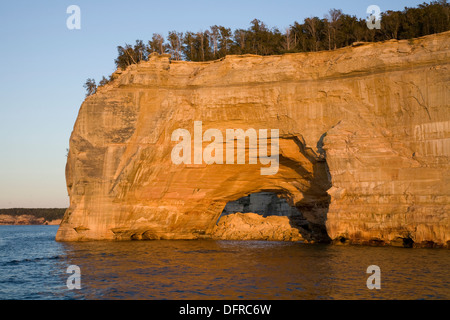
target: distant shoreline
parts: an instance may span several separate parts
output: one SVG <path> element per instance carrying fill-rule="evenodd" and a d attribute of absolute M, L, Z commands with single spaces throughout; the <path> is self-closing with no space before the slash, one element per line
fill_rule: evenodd
<path fill-rule="evenodd" d="M 0 209 L 0 225 L 58 225 L 60 224 L 66 210 L 66 208 L 12 208 L 10 209 Z"/>

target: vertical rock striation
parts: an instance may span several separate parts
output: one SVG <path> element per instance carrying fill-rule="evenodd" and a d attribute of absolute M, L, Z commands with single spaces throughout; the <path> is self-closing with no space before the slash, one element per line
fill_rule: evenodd
<path fill-rule="evenodd" d="M 449 217 L 450 201 L 450 121 L 449 94 L 450 32 L 412 40 L 373 43 L 326 52 L 291 54 L 279 56 L 229 56 L 219 61 L 200 63 L 170 61 L 167 55 L 152 55 L 149 60 L 116 72 L 113 81 L 85 100 L 81 108 L 71 136 L 66 175 L 70 204 L 56 236 L 59 241 L 114 239 L 193 239 L 213 237 L 217 221 L 227 203 L 255 193 L 272 192 L 286 199 L 308 223 L 302 236 L 311 240 L 402 245 L 407 244 L 448 246 L 450 239 Z M 202 121 L 203 131 L 213 128 L 225 133 L 226 129 L 279 129 L 279 171 L 274 175 L 260 175 L 261 164 L 173 164 L 170 153 L 177 142 L 170 141 L 173 130 L 188 129 L 193 135 L 194 121 Z"/>

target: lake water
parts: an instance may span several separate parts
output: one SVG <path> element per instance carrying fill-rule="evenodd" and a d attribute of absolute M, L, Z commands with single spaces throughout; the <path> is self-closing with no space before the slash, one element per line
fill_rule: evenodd
<path fill-rule="evenodd" d="M 212 299 L 422 299 L 450 299 L 450 286 L 448 275 L 450 264 L 450 251 L 446 249 L 412 249 L 389 247 L 340 246 L 258 241 L 142 241 L 61 243 L 54 240 L 58 226 L 0 226 L 0 299 Z M 381 270 L 381 290 L 369 290 L 365 284 L 369 275 L 366 271 L 369 265 L 378 265 Z M 78 265 L 81 271 L 81 289 L 68 290 L 66 282 L 70 274 L 66 273 L 69 265 Z"/>

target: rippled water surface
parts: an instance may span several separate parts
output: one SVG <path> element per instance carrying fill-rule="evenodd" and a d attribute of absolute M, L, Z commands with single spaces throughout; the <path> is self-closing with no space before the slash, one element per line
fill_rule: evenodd
<path fill-rule="evenodd" d="M 445 249 L 407 249 L 403 248 L 318 245 L 308 245 L 296 243 L 250 241 L 142 241 L 63 243 L 53 241 L 58 226 L 0 226 L 0 299 L 450 299 L 450 287 L 448 273 L 450 262 L 450 251 Z M 381 269 L 381 290 L 369 290 L 365 283 L 369 276 L 366 272 L 368 265 L 378 265 Z M 67 278 L 71 275 L 66 272 L 68 265 L 79 265 L 81 272 L 81 290 L 69 290 L 66 285 Z"/>

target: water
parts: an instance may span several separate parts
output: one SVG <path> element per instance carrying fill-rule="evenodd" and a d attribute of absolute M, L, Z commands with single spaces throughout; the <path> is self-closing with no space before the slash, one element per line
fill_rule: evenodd
<path fill-rule="evenodd" d="M 385 247 L 310 245 L 294 243 L 250 241 L 148 241 L 61 243 L 53 241 L 58 226 L 0 226 L 0 299 L 255 299 L 450 299 L 450 288 L 448 273 L 450 262 L 450 251 L 443 249 L 412 249 Z M 381 269 L 381 290 L 369 290 L 365 283 L 369 276 L 366 272 L 368 265 L 378 265 Z M 68 265 L 78 265 L 81 270 L 81 290 L 69 290 L 65 284 L 69 276 L 66 272 Z"/>

